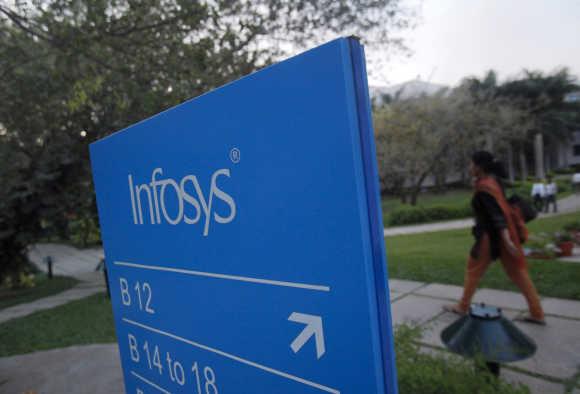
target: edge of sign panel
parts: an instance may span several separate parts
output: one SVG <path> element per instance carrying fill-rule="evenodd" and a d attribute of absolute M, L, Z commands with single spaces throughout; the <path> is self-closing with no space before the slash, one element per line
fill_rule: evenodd
<path fill-rule="evenodd" d="M 385 392 L 389 394 L 397 394 L 398 390 L 393 338 L 391 312 L 387 274 L 387 264 L 384 237 L 384 231 L 378 181 L 378 171 L 376 159 L 376 153 L 367 81 L 364 48 L 356 37 L 349 37 L 347 41 L 351 58 L 358 119 L 358 126 L 363 164 L 365 188 L 368 208 L 368 217 L 374 275 L 377 312 L 379 324 L 379 331 Z"/>

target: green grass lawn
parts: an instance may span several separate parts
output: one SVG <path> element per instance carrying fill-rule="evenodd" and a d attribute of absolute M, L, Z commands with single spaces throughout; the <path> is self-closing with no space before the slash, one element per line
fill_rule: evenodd
<path fill-rule="evenodd" d="M 8 321 L 0 325 L 0 357 L 74 345 L 98 343 L 108 343 L 116 341 L 111 304 L 103 293 L 53 308 L 38 312 L 28 316 Z"/>
<path fill-rule="evenodd" d="M 37 299 L 53 295 L 71 288 L 79 282 L 76 279 L 64 276 L 55 276 L 50 280 L 45 274 L 41 273 L 35 276 L 35 286 L 31 288 L 11 289 L 0 288 L 0 309 L 2 309 L 22 303 L 30 302 Z"/>
<path fill-rule="evenodd" d="M 386 238 L 388 266 L 390 278 L 396 278 L 420 281 L 462 285 L 467 257 L 473 241 L 470 229 L 465 229 L 431 233 L 396 236 Z M 557 260 L 529 260 L 530 273 L 541 295 L 580 300 L 580 264 L 558 262 Z M 532 233 L 547 232 L 553 232 L 562 229 L 565 223 L 574 220 L 580 220 L 580 212 L 551 218 L 538 219 L 530 223 L 529 228 Z M 501 268 L 501 263 L 495 262 L 489 269 L 480 285 L 483 287 L 518 291 L 511 282 Z"/>

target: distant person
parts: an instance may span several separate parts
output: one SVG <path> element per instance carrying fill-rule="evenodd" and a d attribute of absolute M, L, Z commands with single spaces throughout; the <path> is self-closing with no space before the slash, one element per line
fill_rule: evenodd
<path fill-rule="evenodd" d="M 466 269 L 462 299 L 459 303 L 445 306 L 444 310 L 463 315 L 468 313 L 472 298 L 481 279 L 492 262 L 500 257 L 503 268 L 509 277 L 517 286 L 526 298 L 529 310 L 529 314 L 520 319 L 524 321 L 544 325 L 544 314 L 538 294 L 529 275 L 526 261 L 521 244 L 519 233 L 512 215 L 512 209 L 506 199 L 500 179 L 507 177 L 505 169 L 489 152 L 480 151 L 473 154 L 470 166 L 470 173 L 474 180 L 474 195 L 472 199 L 472 203 L 475 219 L 475 224 L 473 231 L 475 242 L 471 250 Z"/>
<path fill-rule="evenodd" d="M 573 187 L 575 191 L 576 195 L 580 193 L 580 173 L 578 172 L 573 175 L 572 180 Z"/>
<path fill-rule="evenodd" d="M 533 198 L 533 202 L 534 206 L 538 212 L 541 212 L 544 206 L 544 202 L 546 191 L 545 184 L 538 178 L 534 184 L 533 184 L 531 192 L 531 197 Z"/>
<path fill-rule="evenodd" d="M 548 214 L 550 204 L 553 204 L 553 213 L 557 212 L 557 186 L 550 176 L 547 178 L 548 182 L 545 188 L 546 193 L 545 196 L 545 208 L 544 212 Z"/>

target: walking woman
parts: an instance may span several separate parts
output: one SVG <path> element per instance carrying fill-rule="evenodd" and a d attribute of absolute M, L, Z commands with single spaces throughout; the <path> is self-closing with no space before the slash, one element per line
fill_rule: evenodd
<path fill-rule="evenodd" d="M 501 179 L 506 177 L 506 172 L 501 163 L 495 160 L 491 153 L 484 151 L 480 151 L 473 154 L 470 166 L 470 173 L 473 178 L 474 192 L 472 203 L 475 219 L 475 225 L 472 231 L 476 241 L 471 250 L 466 269 L 464 282 L 463 295 L 459 303 L 445 306 L 445 310 L 463 315 L 467 313 L 478 284 L 492 261 L 499 258 L 506 273 L 521 291 L 526 299 L 529 309 L 529 314 L 520 319 L 524 321 L 544 325 L 544 314 L 538 294 L 530 277 L 515 222 L 511 213 L 511 208 L 505 197 Z"/>

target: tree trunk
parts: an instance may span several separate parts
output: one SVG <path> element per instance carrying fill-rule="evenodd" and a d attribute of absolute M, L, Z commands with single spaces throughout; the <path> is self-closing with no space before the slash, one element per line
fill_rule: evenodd
<path fill-rule="evenodd" d="M 415 188 L 414 188 L 411 193 L 411 197 L 410 204 L 412 206 L 416 206 L 418 197 L 419 190 Z"/>
<path fill-rule="evenodd" d="M 528 169 L 527 164 L 524 147 L 522 146 L 518 152 L 521 175 L 521 178 L 523 182 L 527 181 L 528 175 Z"/>
<path fill-rule="evenodd" d="M 541 179 L 545 179 L 544 156 L 544 148 L 543 137 L 542 133 L 536 133 L 534 140 L 534 148 L 535 170 L 535 174 L 536 178 Z"/>
<path fill-rule="evenodd" d="M 438 193 L 443 193 L 445 189 L 446 183 L 446 179 L 447 177 L 445 172 L 443 171 L 438 171 L 438 175 L 435 176 L 435 192 Z"/>
<path fill-rule="evenodd" d="M 507 158 L 508 174 L 509 182 L 512 183 L 514 182 L 515 178 L 514 160 L 513 153 L 513 148 L 511 144 L 508 144 L 507 153 Z"/>
<path fill-rule="evenodd" d="M 417 182 L 411 191 L 411 198 L 410 205 L 412 206 L 416 206 L 418 198 L 418 194 L 420 193 L 422 185 L 429 173 L 430 172 L 426 172 L 420 176 Z"/>

